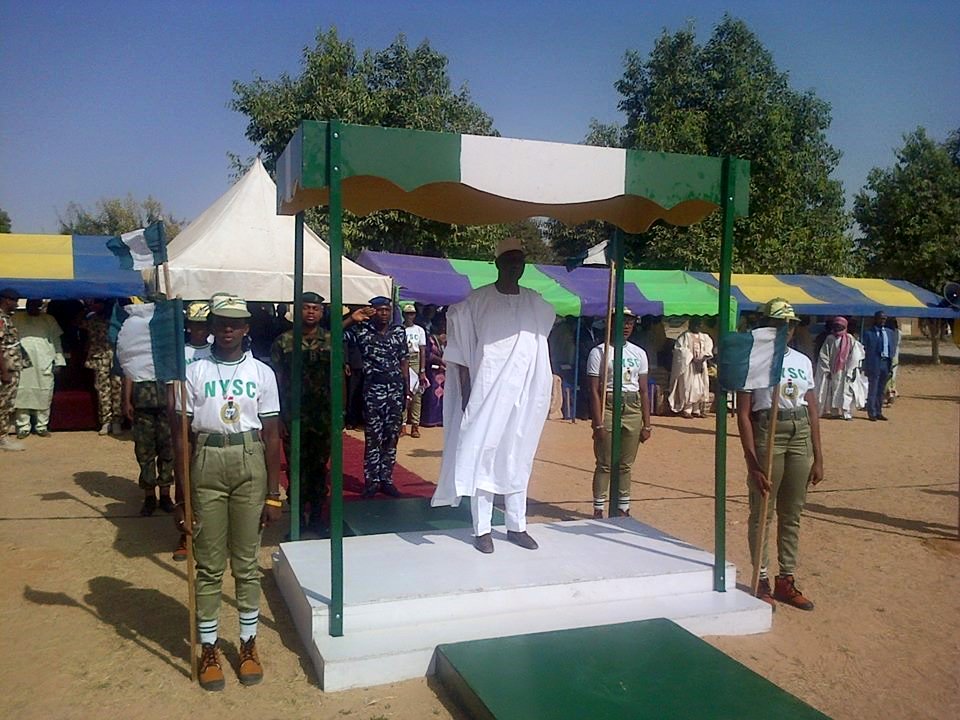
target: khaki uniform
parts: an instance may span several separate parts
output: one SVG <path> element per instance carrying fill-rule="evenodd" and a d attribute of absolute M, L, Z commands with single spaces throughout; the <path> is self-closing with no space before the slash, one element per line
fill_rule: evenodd
<path fill-rule="evenodd" d="M 15 410 L 15 401 L 19 380 L 19 375 L 22 363 L 20 342 L 18 332 L 13 322 L 12 315 L 0 311 L 0 352 L 3 356 L 5 365 L 12 375 L 10 383 L 0 384 L 0 437 L 6 436 L 13 421 Z"/>
<path fill-rule="evenodd" d="M 85 320 L 84 327 L 88 334 L 88 350 L 84 366 L 94 371 L 96 392 L 98 399 L 98 408 L 99 424 L 119 423 L 122 416 L 121 396 L 122 384 L 121 378 L 112 372 L 114 365 L 114 351 L 109 339 L 109 321 L 102 316 L 92 315 Z"/>

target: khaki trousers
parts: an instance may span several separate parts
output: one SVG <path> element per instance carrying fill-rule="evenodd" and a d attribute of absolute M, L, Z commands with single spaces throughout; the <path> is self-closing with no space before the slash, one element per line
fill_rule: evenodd
<path fill-rule="evenodd" d="M 643 426 L 642 404 L 638 392 L 623 392 L 624 402 L 621 423 L 622 427 L 619 463 L 618 508 L 624 510 L 629 509 L 632 477 L 632 465 L 635 461 L 640 443 L 640 436 Z M 612 393 L 608 393 L 604 418 L 605 433 L 602 441 L 595 443 L 596 466 L 593 478 L 594 509 L 603 509 L 609 490 L 611 465 L 612 467 L 611 451 L 613 420 L 613 404 Z"/>
<path fill-rule="evenodd" d="M 237 607 L 241 611 L 259 610 L 260 600 L 260 578 L 258 560 L 260 545 L 260 519 L 265 500 L 267 475 L 263 444 L 259 439 L 246 436 L 243 444 L 224 447 L 209 447 L 201 445 L 207 435 L 199 433 L 191 470 L 193 507 L 199 526 L 194 535 L 194 554 L 196 562 L 196 584 L 195 589 L 198 621 L 219 619 L 222 580 L 228 557 L 235 582 Z"/>
<path fill-rule="evenodd" d="M 809 420 L 805 415 L 796 419 L 778 420 L 774 442 L 774 460 L 771 481 L 772 487 L 767 509 L 766 521 L 769 525 L 776 513 L 777 520 L 777 545 L 779 574 L 794 574 L 797 563 L 799 540 L 800 517 L 805 503 L 809 473 L 813 463 L 813 449 Z M 760 509 L 763 496 L 748 482 L 750 511 L 748 526 L 748 545 L 754 555 L 760 526 Z M 752 419 L 757 457 L 764 465 L 769 424 L 767 410 L 760 417 Z M 761 555 L 761 567 L 766 568 L 768 564 L 769 531 Z"/>
<path fill-rule="evenodd" d="M 421 387 L 419 392 L 413 393 L 409 404 L 408 415 L 408 419 L 409 423 L 415 426 L 419 426 L 420 422 L 422 406 L 422 399 L 424 388 Z M 418 373 L 419 368 L 420 352 L 410 353 L 408 361 L 410 369 L 412 369 L 414 373 Z"/>

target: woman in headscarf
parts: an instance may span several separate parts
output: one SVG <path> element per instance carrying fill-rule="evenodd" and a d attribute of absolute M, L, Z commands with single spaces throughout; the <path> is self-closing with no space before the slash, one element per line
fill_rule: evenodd
<path fill-rule="evenodd" d="M 830 321 L 829 326 L 831 333 L 827 335 L 819 351 L 816 375 L 816 384 L 821 417 L 852 419 L 847 400 L 849 380 L 848 366 L 855 341 L 847 332 L 848 322 L 845 317 L 837 316 Z"/>
<path fill-rule="evenodd" d="M 443 400 L 445 376 L 445 364 L 443 358 L 443 351 L 446 344 L 446 323 L 444 315 L 435 315 L 432 325 L 435 330 L 428 335 L 427 344 L 427 361 L 426 374 L 429 385 L 423 395 L 421 422 L 421 427 L 438 427 L 443 425 Z"/>

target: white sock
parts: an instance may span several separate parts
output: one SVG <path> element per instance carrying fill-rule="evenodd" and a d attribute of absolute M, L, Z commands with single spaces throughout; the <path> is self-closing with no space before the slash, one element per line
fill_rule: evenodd
<path fill-rule="evenodd" d="M 218 619 L 208 620 L 202 620 L 198 619 L 197 622 L 198 633 L 201 644 L 216 644 L 218 637 Z"/>
<path fill-rule="evenodd" d="M 241 641 L 246 642 L 257 634 L 259 614 L 259 609 L 256 610 L 239 612 L 240 636 Z"/>
<path fill-rule="evenodd" d="M 768 571 L 766 567 L 761 567 L 760 570 L 759 574 L 759 578 L 763 580 L 767 580 L 768 578 Z"/>

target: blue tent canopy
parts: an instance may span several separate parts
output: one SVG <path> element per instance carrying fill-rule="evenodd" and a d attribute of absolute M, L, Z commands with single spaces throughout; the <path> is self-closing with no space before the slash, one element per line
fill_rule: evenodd
<path fill-rule="evenodd" d="M 25 298 L 44 298 L 53 299 L 127 297 L 144 293 L 144 283 L 139 272 L 121 269 L 118 259 L 106 246 L 109 236 L 14 234 L 0 234 L 0 288 L 12 288 Z"/>

